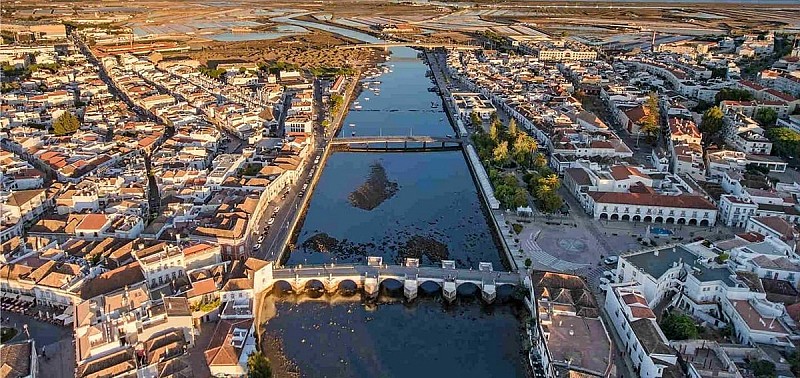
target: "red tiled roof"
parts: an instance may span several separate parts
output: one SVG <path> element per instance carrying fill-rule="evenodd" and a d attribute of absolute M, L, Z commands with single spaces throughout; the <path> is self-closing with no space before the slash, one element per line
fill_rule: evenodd
<path fill-rule="evenodd" d="M 703 209 L 714 210 L 717 208 L 710 202 L 701 196 L 685 195 L 674 196 L 646 193 L 629 193 L 607 192 L 590 192 L 589 194 L 596 203 L 621 204 L 648 206 Z"/>

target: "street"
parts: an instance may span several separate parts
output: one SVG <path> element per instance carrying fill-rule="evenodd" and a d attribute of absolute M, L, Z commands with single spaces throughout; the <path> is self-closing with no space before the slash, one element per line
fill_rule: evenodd
<path fill-rule="evenodd" d="M 329 141 L 334 137 L 346 114 L 351 96 L 360 77 L 360 72 L 352 78 L 344 99 L 341 111 L 330 124 L 327 129 L 320 124 L 323 119 L 322 90 L 320 83 L 315 81 L 314 92 L 315 106 L 318 117 L 315 122 L 314 149 L 310 155 L 299 177 L 298 181 L 289 185 L 288 194 L 282 199 L 273 202 L 265 209 L 267 215 L 272 214 L 275 219 L 267 231 L 263 231 L 268 222 L 269 216 L 264 215 L 254 229 L 258 232 L 263 233 L 264 237 L 259 250 L 254 253 L 255 257 L 266 260 L 280 262 L 283 251 L 290 241 L 290 230 L 303 214 L 301 210 L 304 201 L 309 201 L 316 183 L 326 162 Z M 301 187 L 307 182 L 308 186 L 304 191 Z M 314 163 L 318 157 L 320 162 Z M 277 206 L 278 211 L 274 213 Z"/>

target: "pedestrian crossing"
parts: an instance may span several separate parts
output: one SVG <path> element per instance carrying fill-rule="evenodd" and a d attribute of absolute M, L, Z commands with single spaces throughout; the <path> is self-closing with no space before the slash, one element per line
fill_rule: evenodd
<path fill-rule="evenodd" d="M 533 262 L 543 265 L 558 271 L 571 273 L 578 271 L 583 271 L 589 268 L 589 264 L 575 263 L 560 259 L 549 254 L 540 247 L 537 242 L 531 239 L 527 239 L 523 244 L 525 250 L 528 254 Z"/>

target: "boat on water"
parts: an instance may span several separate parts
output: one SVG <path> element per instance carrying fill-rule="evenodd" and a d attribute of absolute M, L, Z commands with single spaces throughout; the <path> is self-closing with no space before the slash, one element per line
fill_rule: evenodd
<path fill-rule="evenodd" d="M 431 108 L 438 108 L 438 104 L 434 103 L 436 102 L 431 102 Z"/>
<path fill-rule="evenodd" d="M 357 126 L 353 123 L 350 123 L 349 125 L 350 127 L 354 127 Z"/>
<path fill-rule="evenodd" d="M 351 136 L 355 136 L 356 134 L 356 132 L 354 131 L 352 131 Z"/>
<path fill-rule="evenodd" d="M 371 99 L 369 97 L 365 97 L 364 99 L 365 101 L 369 101 Z"/>
<path fill-rule="evenodd" d="M 361 110 L 362 108 L 362 106 L 360 105 L 355 105 L 354 108 L 356 110 Z"/>

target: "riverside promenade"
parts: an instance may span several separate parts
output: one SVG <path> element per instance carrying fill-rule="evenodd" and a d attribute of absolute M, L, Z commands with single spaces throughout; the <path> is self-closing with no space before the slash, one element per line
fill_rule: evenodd
<path fill-rule="evenodd" d="M 499 208 L 499 204 L 495 198 L 493 189 L 486 176 L 485 169 L 475 153 L 471 141 L 471 129 L 467 135 L 461 135 L 463 143 L 465 157 L 487 207 L 492 224 L 501 240 L 500 244 L 512 271 L 516 271 L 525 266 L 526 255 L 522 250 L 520 244 L 515 238 L 515 234 L 510 225 L 506 223 L 505 212 Z M 456 112 L 450 100 L 450 92 L 442 63 L 434 53 L 426 50 L 425 57 L 431 70 L 436 85 L 439 89 L 445 110 L 452 125 L 456 125 L 459 120 L 455 117 Z"/>

